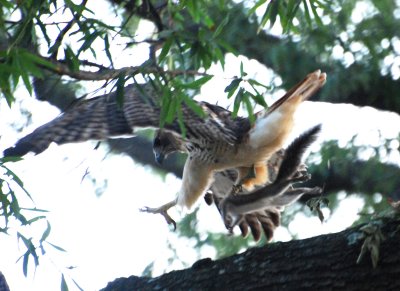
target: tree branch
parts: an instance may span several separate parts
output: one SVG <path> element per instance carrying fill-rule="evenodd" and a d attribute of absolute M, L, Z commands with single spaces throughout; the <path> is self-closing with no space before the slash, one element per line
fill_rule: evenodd
<path fill-rule="evenodd" d="M 101 69 L 95 72 L 84 70 L 71 70 L 68 65 L 61 61 L 56 61 L 40 56 L 43 59 L 52 63 L 54 67 L 42 67 L 45 69 L 55 73 L 62 76 L 67 76 L 78 80 L 93 81 L 97 81 L 115 79 L 122 75 L 152 74 L 166 74 L 174 77 L 182 75 L 203 76 L 212 76 L 212 75 L 194 70 L 165 70 L 157 66 L 147 66 L 145 65 L 129 67 L 125 67 L 118 69 L 107 69 L 100 65 L 87 62 L 84 62 L 85 65 L 89 65 L 94 67 L 101 68 Z"/>
<path fill-rule="evenodd" d="M 381 229 L 385 239 L 379 248 L 379 259 L 377 269 L 372 268 L 370 254 L 366 253 L 360 263 L 356 263 L 365 237 L 359 226 L 338 233 L 320 236 L 308 239 L 279 243 L 269 244 L 263 247 L 250 249 L 241 254 L 215 261 L 208 258 L 198 261 L 189 269 L 174 271 L 155 278 L 132 276 L 128 278 L 120 278 L 108 284 L 102 291 L 142 290 L 153 290 L 157 289 L 168 290 L 334 290 L 338 289 L 353 290 L 400 290 L 400 280 L 395 280 L 400 274 L 400 252 L 396 251 L 400 237 L 398 229 L 398 220 L 389 220 Z"/>

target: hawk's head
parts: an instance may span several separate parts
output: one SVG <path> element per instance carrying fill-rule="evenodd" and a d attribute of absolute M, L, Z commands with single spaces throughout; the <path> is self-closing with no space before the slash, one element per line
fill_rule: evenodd
<path fill-rule="evenodd" d="M 177 151 L 184 151 L 183 141 L 178 137 L 171 132 L 164 130 L 157 130 L 153 141 L 153 151 L 155 156 L 155 160 L 160 164 L 162 164 L 163 160 L 170 154 Z"/>

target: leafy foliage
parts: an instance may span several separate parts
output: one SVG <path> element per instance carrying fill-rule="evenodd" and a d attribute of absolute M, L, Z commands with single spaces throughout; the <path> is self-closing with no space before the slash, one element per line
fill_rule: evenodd
<path fill-rule="evenodd" d="M 4 158 L 0 160 L 0 219 L 0 233 L 5 234 L 16 233 L 16 238 L 24 247 L 25 251 L 17 261 L 22 260 L 22 269 L 24 276 L 28 276 L 29 262 L 32 261 L 35 269 L 39 266 L 41 256 L 45 255 L 47 247 L 53 248 L 61 252 L 65 252 L 64 249 L 48 241 L 51 231 L 51 226 L 45 215 L 48 211 L 34 207 L 27 208 L 20 205 L 19 201 L 26 200 L 19 196 L 23 193 L 34 205 L 34 201 L 30 193 L 25 189 L 22 181 L 6 164 L 18 161 L 20 158 Z M 28 227 L 40 227 L 40 221 L 46 221 L 46 226 L 40 236 L 36 237 L 27 237 L 24 233 L 29 231 Z M 68 289 L 64 279 L 65 287 Z"/>
<path fill-rule="evenodd" d="M 129 30 L 128 21 L 123 21 L 118 25 L 110 25 L 96 18 L 93 12 L 86 5 L 87 0 L 78 5 L 71 1 L 23 2 L 18 6 L 11 4 L 4 6 L 5 17 L 11 17 L 18 9 L 21 14 L 19 20 L 10 23 L 3 21 L 0 30 L 3 35 L 7 34 L 8 47 L 0 52 L 0 64 L 3 68 L 0 78 L 1 90 L 11 107 L 13 100 L 13 94 L 21 78 L 29 94 L 33 93 L 31 78 L 44 78 L 42 71 L 49 70 L 57 74 L 69 76 L 78 79 L 83 78 L 83 74 L 79 74 L 80 69 L 93 68 L 103 70 L 107 70 L 111 73 L 103 77 L 106 82 L 115 82 L 118 90 L 129 80 L 136 82 L 135 75 L 139 74 L 162 86 L 164 94 L 162 124 L 176 118 L 181 122 L 180 105 L 186 102 L 196 113 L 201 112 L 190 100 L 187 90 L 197 90 L 213 76 L 203 74 L 198 70 L 208 70 L 213 63 L 219 63 L 223 68 L 225 63 L 224 54 L 228 52 L 236 53 L 234 49 L 221 37 L 231 18 L 229 13 L 221 20 L 215 18 L 209 13 L 210 9 L 225 10 L 225 2 L 204 1 L 182 1 L 178 3 L 169 0 L 160 12 L 149 1 L 133 4 L 139 17 L 150 18 L 156 23 L 157 31 L 147 41 L 153 44 L 150 49 L 150 58 L 134 71 L 128 74 L 113 72 L 113 60 L 110 48 L 110 39 L 118 37 L 135 39 Z M 295 16 L 298 7 L 292 0 L 286 5 L 278 4 L 282 1 L 272 1 L 267 6 L 266 12 L 261 21 L 261 27 L 268 20 L 275 24 L 278 13 L 287 32 L 291 29 L 286 23 L 291 23 Z M 269 87 L 249 78 L 246 82 L 254 89 L 252 93 L 240 87 L 235 96 L 235 114 L 242 103 L 252 118 L 254 104 L 266 105 L 256 86 Z M 103 51 L 110 63 L 109 68 L 86 60 L 85 52 L 89 52 L 94 61 L 100 57 L 94 48 L 95 44 L 103 44 Z M 40 31 L 47 47 L 47 54 L 36 54 L 33 45 L 39 41 L 36 30 Z M 44 16 L 51 19 L 57 16 L 60 10 L 71 20 L 53 22 L 43 21 Z M 314 17 L 318 19 L 314 7 L 322 7 L 321 1 L 309 1 Z M 241 82 L 246 74 L 241 67 L 240 77 L 233 80 L 234 85 Z M 56 26 L 59 31 L 57 36 L 50 35 L 50 26 Z M 264 1 L 259 1 L 249 12 L 253 13 Z M 76 43 L 70 43 L 67 37 L 77 37 Z M 229 96 L 235 93 L 237 87 L 227 91 Z M 197 75 L 205 75 L 198 79 Z M 161 20 L 161 13 L 165 14 Z M 168 18 L 168 25 L 164 20 Z"/>

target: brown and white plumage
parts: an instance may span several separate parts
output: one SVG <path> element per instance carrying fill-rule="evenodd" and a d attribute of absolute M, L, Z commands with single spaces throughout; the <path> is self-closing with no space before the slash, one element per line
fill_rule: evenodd
<path fill-rule="evenodd" d="M 265 167 L 267 168 L 268 180 L 273 182 L 268 182 L 252 191 L 243 190 L 239 193 L 231 194 L 240 173 L 237 169 L 229 169 L 219 172 L 214 172 L 213 181 L 204 198 L 208 205 L 215 204 L 221 215 L 225 225 L 231 232 L 234 226 L 238 225 L 241 231 L 242 236 L 246 237 L 250 230 L 256 242 L 261 238 L 262 231 L 264 232 L 267 241 L 271 240 L 275 230 L 280 224 L 281 213 L 285 206 L 291 204 L 305 194 L 312 195 L 319 195 L 322 191 L 320 187 L 308 188 L 305 187 L 293 188 L 292 183 L 306 180 L 310 177 L 301 161 L 304 152 L 312 142 L 314 142 L 321 127 L 318 125 L 303 134 L 289 145 L 286 150 L 281 149 L 273 154 L 265 163 Z M 155 155 L 167 155 L 176 151 L 182 151 L 182 141 L 172 134 L 165 131 L 159 130 L 155 137 L 154 149 Z M 170 222 L 174 221 L 170 218 Z"/>
<path fill-rule="evenodd" d="M 292 130 L 294 123 L 294 114 L 301 102 L 307 99 L 325 83 L 326 75 L 317 70 L 316 72 L 310 74 L 302 81 L 270 107 L 269 109 L 261 111 L 256 114 L 256 120 L 252 127 L 248 119 L 242 119 L 233 122 L 236 126 L 240 121 L 242 131 L 238 136 L 240 141 L 233 145 L 217 142 L 214 144 L 207 144 L 207 150 L 194 146 L 190 143 L 184 146 L 189 155 L 184 168 L 182 191 L 178 195 L 178 204 L 189 207 L 209 188 L 212 182 L 214 172 L 233 168 L 238 171 L 238 176 L 237 181 L 240 181 L 253 166 L 256 172 L 256 177 L 245 181 L 244 185 L 248 184 L 249 188 L 255 185 L 262 185 L 266 183 L 268 179 L 267 167 L 265 162 L 277 151 L 283 146 Z M 231 116 L 228 110 L 219 109 L 218 116 Z M 196 171 L 196 175 L 191 174 Z"/>
<path fill-rule="evenodd" d="M 305 187 L 295 188 L 291 185 L 294 182 L 292 177 L 300 178 L 300 181 L 309 177 L 305 168 L 301 161 L 304 152 L 307 148 L 315 139 L 321 127 L 317 126 L 303 134 L 298 138 L 285 150 L 282 149 L 276 152 L 266 161 L 265 165 L 268 170 L 268 180 L 274 182 L 269 182 L 253 191 L 247 191 L 231 194 L 238 177 L 238 173 L 237 169 L 229 169 L 219 172 L 215 172 L 212 183 L 204 198 L 208 205 L 215 204 L 220 213 L 225 225 L 231 232 L 234 226 L 238 225 L 243 237 L 247 236 L 250 230 L 255 241 L 258 241 L 261 237 L 263 231 L 267 241 L 271 240 L 275 230 L 280 224 L 281 213 L 285 206 L 291 204 L 305 194 L 310 195 L 319 195 L 322 191 L 320 187 L 308 188 Z M 154 149 L 155 155 L 167 155 L 176 151 L 182 151 L 182 142 L 172 134 L 165 131 L 161 130 L 156 133 Z M 173 220 L 169 217 L 171 224 Z"/>
<path fill-rule="evenodd" d="M 160 98 L 152 86 L 146 85 L 138 89 L 138 85 L 129 85 L 124 90 L 124 98 L 122 106 L 117 100 L 116 92 L 96 97 L 91 99 L 80 101 L 58 117 L 35 130 L 30 134 L 19 140 L 15 146 L 4 151 L 4 156 L 22 156 L 30 152 L 38 154 L 44 151 L 53 142 L 59 145 L 69 143 L 91 140 L 102 140 L 123 135 L 134 135 L 137 128 L 145 128 L 149 127 L 158 128 L 160 124 Z M 224 126 L 224 121 L 219 120 L 217 116 L 206 106 L 199 103 L 205 113 L 206 118 L 201 118 L 185 105 L 181 106 L 188 139 L 194 142 L 207 143 L 217 140 L 229 144 L 235 144 L 240 139 L 232 127 Z M 181 131 L 178 122 L 165 125 L 165 129 L 181 135 Z"/>
<path fill-rule="evenodd" d="M 201 195 L 208 189 L 212 182 L 214 172 L 232 168 L 238 168 L 265 167 L 265 161 L 275 152 L 282 147 L 293 127 L 293 115 L 300 103 L 308 98 L 325 83 L 326 75 L 319 71 L 310 74 L 292 90 L 287 93 L 270 108 L 257 113 L 255 122 L 252 126 L 249 119 L 240 117 L 234 118 L 223 108 L 203 102 L 198 103 L 204 112 L 205 118 L 199 116 L 183 103 L 182 108 L 183 121 L 186 131 L 186 137 L 181 139 L 188 154 L 183 173 L 182 185 L 176 201 L 179 205 L 190 208 Z M 149 84 L 138 89 L 137 85 L 129 85 L 124 90 L 124 99 L 121 105 L 115 92 L 80 102 L 52 121 L 40 127 L 17 142 L 15 146 L 4 151 L 4 156 L 23 155 L 29 152 L 39 153 L 43 151 L 53 142 L 61 144 L 84 141 L 93 139 L 100 140 L 115 136 L 128 135 L 134 135 L 135 129 L 147 127 L 158 128 L 160 123 L 160 96 Z M 164 129 L 181 138 L 181 127 L 176 119 L 170 124 L 166 124 Z M 264 178 L 256 183 L 263 183 Z"/>
<path fill-rule="evenodd" d="M 304 133 L 294 140 L 285 151 L 283 158 L 276 176 L 273 182 L 258 189 L 248 194 L 238 195 L 226 195 L 219 204 L 221 215 L 227 228 L 231 230 L 234 226 L 239 224 L 244 219 L 245 214 L 257 212 L 263 210 L 278 212 L 282 211 L 284 207 L 298 200 L 302 195 L 307 194 L 319 195 L 323 190 L 319 187 L 311 188 L 293 188 L 292 184 L 309 180 L 312 177 L 304 171 L 299 171 L 303 154 L 311 144 L 316 140 L 317 136 L 321 129 L 321 125 L 317 125 Z"/>

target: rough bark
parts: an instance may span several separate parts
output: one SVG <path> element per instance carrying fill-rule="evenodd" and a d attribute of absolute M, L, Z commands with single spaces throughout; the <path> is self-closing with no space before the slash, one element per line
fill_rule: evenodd
<path fill-rule="evenodd" d="M 215 261 L 206 258 L 197 262 L 189 269 L 171 272 L 155 278 L 132 276 L 128 278 L 120 278 L 108 284 L 102 291 L 149 290 L 400 290 L 400 253 L 398 247 L 400 236 L 398 221 L 391 220 L 381 225 L 381 229 L 385 239 L 380 246 L 380 255 L 377 267 L 373 269 L 369 253 L 365 255 L 359 264 L 356 263 L 363 241 L 361 237 L 362 233 L 359 226 L 338 233 L 318 236 L 313 238 L 282 243 L 273 243 L 262 247 L 250 249 L 241 254 Z"/>

